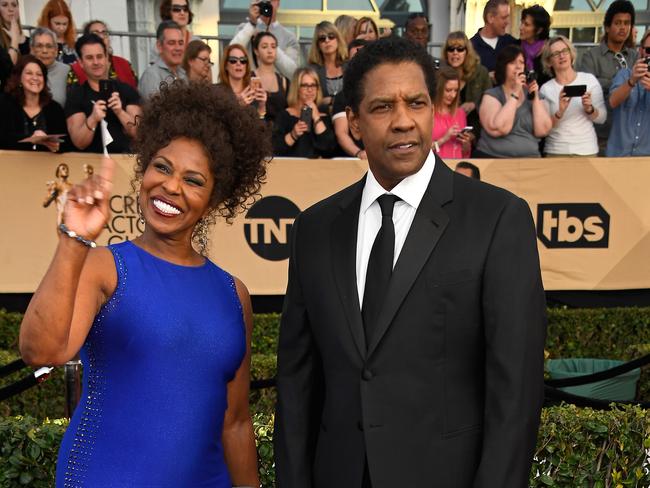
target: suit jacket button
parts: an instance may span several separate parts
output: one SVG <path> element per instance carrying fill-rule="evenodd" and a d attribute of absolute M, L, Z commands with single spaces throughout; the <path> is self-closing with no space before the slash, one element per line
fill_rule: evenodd
<path fill-rule="evenodd" d="M 368 381 L 372 379 L 373 377 L 373 373 L 368 369 L 364 369 L 362 373 L 362 376 L 363 380 Z"/>
<path fill-rule="evenodd" d="M 361 421 L 358 421 L 357 424 L 357 428 L 361 431 L 365 430 L 364 429 L 363 424 Z"/>

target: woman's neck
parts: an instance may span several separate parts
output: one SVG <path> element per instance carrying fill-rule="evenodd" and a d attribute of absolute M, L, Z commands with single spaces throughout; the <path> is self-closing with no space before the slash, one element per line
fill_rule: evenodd
<path fill-rule="evenodd" d="M 274 64 L 265 64 L 261 63 L 258 67 L 256 71 L 257 75 L 264 74 L 268 74 L 266 75 L 274 74 L 275 72 Z"/>
<path fill-rule="evenodd" d="M 516 81 L 506 81 L 503 85 L 504 90 L 506 94 L 513 93 L 518 94 L 522 92 L 523 91 L 523 87 Z"/>
<path fill-rule="evenodd" d="M 139 246 L 151 254 L 175 264 L 184 265 L 200 265 L 204 260 L 193 248 L 191 242 L 191 234 L 182 236 L 161 236 L 150 230 L 149 232 L 145 226 L 145 232 L 140 236 L 134 240 Z"/>
<path fill-rule="evenodd" d="M 36 108 L 40 107 L 39 95 L 29 92 L 25 92 L 25 96 L 24 107 L 27 108 Z"/>
<path fill-rule="evenodd" d="M 571 67 L 561 70 L 555 70 L 555 76 L 556 80 L 559 84 L 564 85 L 568 84 L 574 81 L 577 75 L 576 71 Z"/>
<path fill-rule="evenodd" d="M 328 53 L 323 56 L 324 61 L 324 65 L 325 67 L 334 68 L 338 66 L 336 60 L 337 62 L 337 52 L 332 52 L 334 53 Z"/>
<path fill-rule="evenodd" d="M 235 94 L 237 94 L 241 93 L 244 89 L 244 82 L 243 78 L 238 80 L 230 78 L 230 84 L 231 88 Z"/>

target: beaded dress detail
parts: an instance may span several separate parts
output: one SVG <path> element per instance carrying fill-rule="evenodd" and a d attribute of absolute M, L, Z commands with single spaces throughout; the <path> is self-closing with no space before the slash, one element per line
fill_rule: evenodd
<path fill-rule="evenodd" d="M 57 466 L 56 488 L 102 487 L 165 488 L 191 487 L 202 488 L 230 488 L 232 484 L 225 464 L 221 439 L 225 411 L 227 407 L 226 385 L 234 376 L 246 352 L 246 336 L 242 310 L 232 276 L 209 261 L 198 267 L 177 265 L 155 257 L 129 241 L 109 246 L 114 257 L 118 280 L 115 292 L 96 317 L 80 355 L 84 367 L 82 396 L 61 444 Z"/>

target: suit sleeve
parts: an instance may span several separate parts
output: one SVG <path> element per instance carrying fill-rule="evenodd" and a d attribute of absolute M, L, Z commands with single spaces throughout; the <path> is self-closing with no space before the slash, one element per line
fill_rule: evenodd
<path fill-rule="evenodd" d="M 299 277 L 298 269 L 299 215 L 293 226 L 288 286 L 283 309 L 278 350 L 277 390 L 278 398 L 275 421 L 274 440 L 276 471 L 276 483 L 278 488 L 312 488 L 312 469 L 322 404 L 322 391 L 323 385 L 320 358 L 316 351 Z"/>
<path fill-rule="evenodd" d="M 528 485 L 543 400 L 543 371 L 546 324 L 545 300 L 538 257 L 535 230 L 529 207 L 524 200 L 514 197 L 506 204 L 496 225 L 485 264 L 482 296 L 485 334 L 485 393 L 484 436 L 480 464 L 473 484 L 473 488 L 520 488 Z"/>

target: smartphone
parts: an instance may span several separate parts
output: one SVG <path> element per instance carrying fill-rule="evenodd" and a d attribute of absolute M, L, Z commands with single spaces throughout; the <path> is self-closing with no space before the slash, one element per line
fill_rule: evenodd
<path fill-rule="evenodd" d="M 307 106 L 304 106 L 301 111 L 300 120 L 306 123 L 308 128 L 307 130 L 309 131 L 311 130 L 312 120 L 312 111 L 311 107 Z"/>
<path fill-rule="evenodd" d="M 579 97 L 583 96 L 586 92 L 586 85 L 566 85 L 563 90 L 566 97 Z"/>
<path fill-rule="evenodd" d="M 113 86 L 112 80 L 99 80 L 99 91 L 100 99 L 107 102 L 111 96 L 112 92 L 114 91 Z"/>
<path fill-rule="evenodd" d="M 250 82 L 251 87 L 253 90 L 257 90 L 258 88 L 262 88 L 262 83 L 260 78 L 255 76 L 252 76 Z"/>
<path fill-rule="evenodd" d="M 463 128 L 462 128 L 460 132 L 462 133 L 466 133 L 474 131 L 473 130 L 473 126 L 467 126 Z"/>
<path fill-rule="evenodd" d="M 530 84 L 532 81 L 536 81 L 537 79 L 537 73 L 533 70 L 531 70 L 526 73 L 526 83 Z"/>

